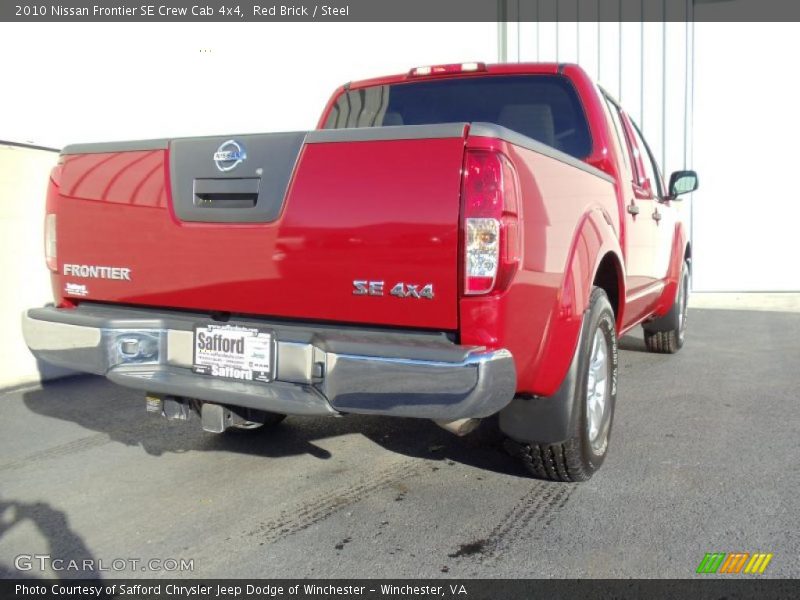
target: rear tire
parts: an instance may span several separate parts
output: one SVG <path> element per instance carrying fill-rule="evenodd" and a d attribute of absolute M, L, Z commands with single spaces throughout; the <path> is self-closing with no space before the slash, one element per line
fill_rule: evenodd
<path fill-rule="evenodd" d="M 649 352 L 668 354 L 675 353 L 683 346 L 685 337 L 688 307 L 689 287 L 689 270 L 688 263 L 684 262 L 682 268 L 678 291 L 673 307 L 667 315 L 643 325 L 645 344 Z"/>
<path fill-rule="evenodd" d="M 570 437 L 565 441 L 558 443 L 521 443 L 508 439 L 506 443 L 506 449 L 521 459 L 526 469 L 535 477 L 546 480 L 564 482 L 575 482 L 588 480 L 601 467 L 607 453 L 617 391 L 616 387 L 618 363 L 616 330 L 614 314 L 605 292 L 599 288 L 594 288 L 590 298 L 589 308 L 586 314 L 578 347 L 578 375 L 573 398 L 575 418 Z"/>

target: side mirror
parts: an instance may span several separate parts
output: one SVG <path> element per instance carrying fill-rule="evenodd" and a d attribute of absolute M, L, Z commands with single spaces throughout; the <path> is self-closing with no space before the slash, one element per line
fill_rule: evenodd
<path fill-rule="evenodd" d="M 698 177 L 696 171 L 687 170 L 682 171 L 676 171 L 671 174 L 668 188 L 669 192 L 669 199 L 675 200 L 678 196 L 695 191 L 698 187 L 699 183 Z"/>

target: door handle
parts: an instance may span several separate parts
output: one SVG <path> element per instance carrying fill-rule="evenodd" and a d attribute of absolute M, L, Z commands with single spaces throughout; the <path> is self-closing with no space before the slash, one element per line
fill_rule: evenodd
<path fill-rule="evenodd" d="M 638 215 L 640 211 L 639 207 L 635 204 L 633 200 L 631 200 L 631 202 L 627 207 L 627 212 L 628 212 L 633 215 Z"/>

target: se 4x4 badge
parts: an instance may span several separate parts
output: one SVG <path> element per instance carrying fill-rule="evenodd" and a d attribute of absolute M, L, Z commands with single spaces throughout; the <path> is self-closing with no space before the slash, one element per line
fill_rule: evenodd
<path fill-rule="evenodd" d="M 390 295 L 401 298 L 434 299 L 434 294 L 433 284 L 429 283 L 424 285 L 420 284 L 411 284 L 400 282 L 393 286 L 389 292 Z M 383 281 L 353 280 L 353 287 L 353 295 L 384 296 L 385 285 Z"/>

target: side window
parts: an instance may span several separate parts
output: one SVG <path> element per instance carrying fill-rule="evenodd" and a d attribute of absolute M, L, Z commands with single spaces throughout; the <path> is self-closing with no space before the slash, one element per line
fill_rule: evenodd
<path fill-rule="evenodd" d="M 624 130 L 617 107 L 614 103 L 604 96 L 609 115 L 615 131 L 619 149 L 622 155 L 625 166 L 629 169 L 631 169 L 630 148 L 624 136 Z"/>
<path fill-rule="evenodd" d="M 657 180 L 655 176 L 657 171 L 655 170 L 645 142 L 630 119 L 626 114 L 620 114 L 623 123 L 626 136 L 631 151 L 632 159 L 634 166 L 634 185 L 646 192 L 657 196 L 660 189 Z"/>
<path fill-rule="evenodd" d="M 637 144 L 644 154 L 643 159 L 644 167 L 646 176 L 654 187 L 653 192 L 659 197 L 664 197 L 663 185 L 657 163 L 649 147 L 643 137 L 638 127 L 635 123 L 631 122 L 633 126 L 633 133 L 636 139 Z"/>

